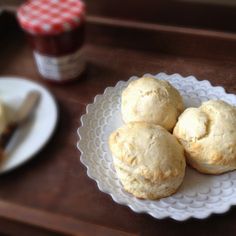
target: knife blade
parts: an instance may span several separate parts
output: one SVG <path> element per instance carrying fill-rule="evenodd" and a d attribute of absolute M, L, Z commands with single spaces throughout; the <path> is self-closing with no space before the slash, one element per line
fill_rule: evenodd
<path fill-rule="evenodd" d="M 30 91 L 26 96 L 20 107 L 16 112 L 15 115 L 15 119 L 6 126 L 0 137 L 0 146 L 1 152 L 4 152 L 4 150 L 8 144 L 18 128 L 26 122 L 27 122 L 33 112 L 37 106 L 39 102 L 41 96 L 39 92 L 37 91 Z"/>

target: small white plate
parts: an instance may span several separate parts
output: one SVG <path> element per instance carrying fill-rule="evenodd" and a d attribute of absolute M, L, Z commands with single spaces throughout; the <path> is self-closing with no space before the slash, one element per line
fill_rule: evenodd
<path fill-rule="evenodd" d="M 30 120 L 26 124 L 19 128 L 7 147 L 6 154 L 7 152 L 6 158 L 0 162 L 0 173 L 4 173 L 13 169 L 24 163 L 34 156 L 47 142 L 50 138 L 56 126 L 58 115 L 57 106 L 55 101 L 51 93 L 39 84 L 21 78 L 15 77 L 0 77 L 0 99 L 8 106 L 8 110 L 12 111 L 16 110 L 20 106 L 24 99 L 26 95 L 29 91 L 34 90 L 39 91 L 41 95 L 40 101 L 33 115 Z"/>
<path fill-rule="evenodd" d="M 88 176 L 96 181 L 99 189 L 104 192 L 109 194 L 115 202 L 130 207 L 133 211 L 147 213 L 158 219 L 169 217 L 179 221 L 185 220 L 191 217 L 203 219 L 214 213 L 225 213 L 232 205 L 236 205 L 236 171 L 231 172 L 220 175 L 207 175 L 201 174 L 192 169 L 187 168 L 185 177 L 181 188 L 173 195 L 169 197 L 154 201 L 150 200 L 141 200 L 124 191 L 113 167 L 112 157 L 108 145 L 108 138 L 111 132 L 118 128 L 123 124 L 120 110 L 120 98 L 122 90 L 127 86 L 130 81 L 139 78 L 133 75 L 128 82 L 119 81 L 116 86 L 107 88 L 103 94 L 95 96 L 94 103 L 87 106 L 86 114 L 81 117 L 81 126 L 78 130 L 79 139 L 78 146 L 81 153 L 81 161 L 87 168 L 87 172 Z M 168 75 L 164 73 L 160 73 L 156 75 L 145 74 L 148 76 L 164 80 L 168 80 L 173 86 L 177 88 L 183 97 L 184 101 L 186 107 L 192 106 L 197 107 L 204 101 L 211 99 L 220 99 L 236 106 L 236 96 L 232 94 L 227 94 L 222 87 L 214 87 L 207 81 L 198 81 L 194 76 L 184 77 L 178 74 Z"/>

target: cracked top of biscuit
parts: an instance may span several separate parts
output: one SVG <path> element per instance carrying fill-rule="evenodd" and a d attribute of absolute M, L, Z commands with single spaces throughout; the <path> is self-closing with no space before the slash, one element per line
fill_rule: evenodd
<path fill-rule="evenodd" d="M 185 168 L 185 160 L 182 146 L 178 142 L 176 138 L 163 128 L 157 125 L 140 122 L 131 122 L 118 129 L 112 133 L 109 139 L 109 143 L 114 159 L 119 159 L 123 169 L 127 169 L 134 174 L 154 182 L 181 175 L 183 175 Z"/>
<path fill-rule="evenodd" d="M 174 126 L 180 113 L 183 111 L 183 103 L 182 98 L 179 93 L 171 84 L 166 81 L 148 77 L 144 77 L 137 80 L 131 82 L 128 86 L 122 93 L 121 109 L 122 115 L 124 122 L 142 121 L 156 124 L 164 127 L 170 131 Z"/>
<path fill-rule="evenodd" d="M 221 100 L 212 100 L 205 102 L 198 108 L 188 108 L 182 113 L 174 129 L 174 135 L 177 137 L 184 147 L 189 159 L 191 163 L 194 163 L 195 167 L 201 171 L 202 168 L 207 168 L 213 173 L 223 173 L 221 166 L 225 166 L 225 170 L 229 170 L 236 169 L 236 108 L 233 106 Z M 211 167 L 209 165 L 215 165 L 215 169 Z M 208 171 L 203 169 L 204 173 L 208 173 Z"/>

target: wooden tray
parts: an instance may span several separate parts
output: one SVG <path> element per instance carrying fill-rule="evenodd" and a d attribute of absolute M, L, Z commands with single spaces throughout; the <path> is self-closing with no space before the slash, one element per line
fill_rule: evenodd
<path fill-rule="evenodd" d="M 230 33 L 195 29 L 129 20 L 116 19 L 102 16 L 88 16 L 86 44 L 83 49 L 84 56 L 88 62 L 87 72 L 80 81 L 63 86 L 49 84 L 41 79 L 37 73 L 34 64 L 31 50 L 28 46 L 12 15 L 6 14 L 0 17 L 0 75 L 15 75 L 25 77 L 42 84 L 52 91 L 58 102 L 60 110 L 60 120 L 56 131 L 53 137 L 46 147 L 30 162 L 16 170 L 0 177 L 0 232 L 13 235 L 50 235 L 54 234 L 77 235 L 207 235 L 223 235 L 227 230 L 227 235 L 236 235 L 235 224 L 236 212 L 234 208 L 224 215 L 214 215 L 203 221 L 193 219 L 180 223 L 168 219 L 164 220 L 156 220 L 145 214 L 136 214 L 126 207 L 117 204 L 107 195 L 99 191 L 95 182 L 88 178 L 85 169 L 79 160 L 80 154 L 76 148 L 77 136 L 76 131 L 80 124 L 80 117 L 85 111 L 86 105 L 91 102 L 96 94 L 102 93 L 107 86 L 113 86 L 120 80 L 126 80 L 132 75 L 141 75 L 147 72 L 152 73 L 165 72 L 170 74 L 178 72 L 184 76 L 194 75 L 200 80 L 207 79 L 214 85 L 222 85 L 228 92 L 236 93 L 236 86 L 234 81 L 236 74 L 236 34 Z"/>

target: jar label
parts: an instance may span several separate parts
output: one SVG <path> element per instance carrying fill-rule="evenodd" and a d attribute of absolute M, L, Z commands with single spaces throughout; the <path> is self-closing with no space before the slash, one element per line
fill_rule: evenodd
<path fill-rule="evenodd" d="M 34 51 L 34 55 L 37 67 L 39 72 L 43 77 L 57 81 L 63 81 L 75 78 L 83 71 L 84 67 L 84 61 L 81 59 L 80 50 L 79 50 L 75 52 L 75 53 L 64 56 L 60 56 L 56 57 L 46 56 Z"/>

